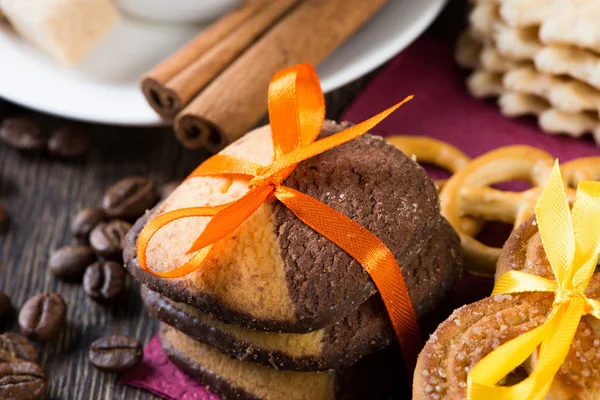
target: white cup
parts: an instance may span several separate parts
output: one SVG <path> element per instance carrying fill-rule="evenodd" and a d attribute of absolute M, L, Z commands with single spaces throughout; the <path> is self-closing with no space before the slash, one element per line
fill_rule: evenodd
<path fill-rule="evenodd" d="M 160 22 L 175 23 L 188 23 L 208 21 L 221 15 L 241 2 L 241 0 L 116 0 L 117 5 L 124 13 L 138 18 Z"/>

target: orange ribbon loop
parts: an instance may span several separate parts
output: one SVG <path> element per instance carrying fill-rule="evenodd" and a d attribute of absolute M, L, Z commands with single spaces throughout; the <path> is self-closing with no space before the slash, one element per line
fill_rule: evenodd
<path fill-rule="evenodd" d="M 274 161 L 266 167 L 241 158 L 218 154 L 208 159 L 187 178 L 208 176 L 229 177 L 242 177 L 249 180 L 249 191 L 241 198 L 231 203 L 215 207 L 199 207 L 176 210 L 160 215 L 145 226 L 138 239 L 138 260 L 142 269 L 155 275 L 169 278 L 182 276 L 204 266 L 215 244 L 232 233 L 265 202 L 275 197 L 284 204 L 301 220 L 345 251 L 360 263 L 371 276 L 382 297 L 399 341 L 410 374 L 422 342 L 415 312 L 401 271 L 393 255 L 384 243 L 363 227 L 334 209 L 307 195 L 282 185 L 284 181 L 293 171 L 298 163 L 363 135 L 412 97 L 406 99 L 372 118 L 338 133 L 317 141 L 325 116 L 324 97 L 314 68 L 306 63 L 280 71 L 273 77 L 269 89 L 269 112 L 274 150 Z M 146 254 L 148 245 L 153 235 L 164 226 L 176 220 L 188 217 L 212 217 L 204 230 L 195 241 L 187 252 L 193 256 L 184 264 L 170 271 L 153 271 L 148 267 Z"/>

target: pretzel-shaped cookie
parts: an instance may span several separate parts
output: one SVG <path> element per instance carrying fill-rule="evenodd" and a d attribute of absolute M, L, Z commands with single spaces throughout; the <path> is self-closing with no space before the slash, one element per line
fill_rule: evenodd
<path fill-rule="evenodd" d="M 473 160 L 464 168 L 450 178 L 440 194 L 441 208 L 442 215 L 451 223 L 461 238 L 466 269 L 471 273 L 477 275 L 490 276 L 494 274 L 496 263 L 500 255 L 501 249 L 485 245 L 461 228 L 460 219 L 466 215 L 481 220 L 513 223 L 517 226 L 532 215 L 534 206 L 549 175 L 551 166 L 554 159 L 550 154 L 534 147 L 517 145 L 500 148 L 487 153 Z M 491 185 L 514 180 L 524 180 L 531 184 L 533 188 L 520 192 L 504 191 L 492 188 Z"/>
<path fill-rule="evenodd" d="M 493 276 L 502 249 L 485 245 L 474 238 L 480 231 L 483 222 L 491 220 L 512 223 L 515 228 L 532 215 L 537 201 L 548 176 L 554 159 L 551 155 L 537 148 L 529 146 L 511 146 L 499 148 L 472 160 L 456 147 L 437 139 L 418 136 L 392 136 L 385 139 L 407 155 L 415 157 L 417 162 L 436 166 L 455 174 L 448 180 L 435 180 L 440 196 L 442 215 L 449 221 L 461 237 L 466 270 L 474 275 Z M 575 159 L 562 165 L 564 179 L 568 187 L 573 189 L 580 180 L 600 180 L 600 156 Z M 533 187 L 522 192 L 503 191 L 492 188 L 491 185 L 512 180 L 526 180 Z M 566 195 L 571 199 L 575 193 L 569 188 Z"/>

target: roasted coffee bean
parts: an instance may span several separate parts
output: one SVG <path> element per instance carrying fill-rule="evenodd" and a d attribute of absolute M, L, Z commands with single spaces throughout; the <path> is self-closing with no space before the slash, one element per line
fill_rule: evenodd
<path fill-rule="evenodd" d="M 159 192 L 160 192 L 160 199 L 161 201 L 166 199 L 181 183 L 181 181 L 171 181 L 162 185 Z"/>
<path fill-rule="evenodd" d="M 72 222 L 71 226 L 71 230 L 74 236 L 82 236 L 87 237 L 95 226 L 106 219 L 106 214 L 102 209 L 98 208 L 87 208 L 78 212 Z"/>
<path fill-rule="evenodd" d="M 83 126 L 75 124 L 69 124 L 59 128 L 51 137 L 47 143 L 48 151 L 53 155 L 63 158 L 74 158 L 82 156 L 86 154 L 90 151 L 92 144 L 92 136 Z"/>
<path fill-rule="evenodd" d="M 124 221 L 116 219 L 109 222 L 102 222 L 95 227 L 90 234 L 90 245 L 97 254 L 106 258 L 118 260 L 122 258 L 122 241 L 125 236 L 131 227 L 131 224 Z"/>
<path fill-rule="evenodd" d="M 5 362 L 10 362 L 19 360 L 24 361 L 37 362 L 38 356 L 37 352 L 31 343 L 25 337 L 13 332 L 8 332 L 0 335 L 0 363 Z"/>
<path fill-rule="evenodd" d="M 29 400 L 40 399 L 44 394 L 46 390 L 46 382 L 44 372 L 40 365 L 32 362 L 24 361 L 17 361 L 13 362 L 0 363 L 0 399 L 25 400 Z"/>
<path fill-rule="evenodd" d="M 20 328 L 23 334 L 30 339 L 40 341 L 45 341 L 54 338 L 59 332 L 65 320 L 66 309 L 66 305 L 60 294 L 56 293 L 46 293 L 36 295 L 28 300 L 23 306 L 19 314 L 18 320 Z"/>
<path fill-rule="evenodd" d="M 118 335 L 113 335 L 101 338 L 92 343 L 89 352 L 89 358 L 92 364 L 97 368 L 104 371 L 113 372 L 123 372 L 137 365 L 142 359 L 142 346 L 138 340 L 124 336 Z"/>
<path fill-rule="evenodd" d="M 122 179 L 109 188 L 106 192 L 103 198 L 103 209 L 109 216 L 126 220 L 134 220 L 143 215 L 146 210 L 154 206 L 157 201 L 156 189 L 154 183 L 148 178 L 134 176 Z"/>
<path fill-rule="evenodd" d="M 86 269 L 83 281 L 84 292 L 91 298 L 99 302 L 108 304 L 112 302 L 116 299 L 124 292 L 126 279 L 127 275 L 123 266 L 117 262 L 111 261 L 100 261 L 91 265 Z"/>
<path fill-rule="evenodd" d="M 71 245 L 60 248 L 51 255 L 48 265 L 50 272 L 55 276 L 64 280 L 79 280 L 83 275 L 87 267 L 96 261 L 96 257 L 93 248 L 86 246 L 80 246 Z"/>
<path fill-rule="evenodd" d="M 0 293 L 0 326 L 5 322 L 8 320 L 11 315 L 13 310 L 10 299 L 5 293 L 1 292 Z"/>
<path fill-rule="evenodd" d="M 12 117 L 10 118 L 6 118 L 0 126 L 0 138 L 7 144 L 19 150 L 32 151 L 41 150 L 46 146 L 47 138 L 40 125 L 31 119 L 23 117 Z"/>

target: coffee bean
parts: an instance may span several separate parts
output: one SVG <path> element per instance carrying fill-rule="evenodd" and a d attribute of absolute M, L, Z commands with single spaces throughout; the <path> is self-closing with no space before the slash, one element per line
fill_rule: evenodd
<path fill-rule="evenodd" d="M 60 248 L 51 255 L 48 265 L 50 272 L 55 276 L 64 280 L 77 280 L 81 278 L 89 265 L 95 262 L 96 258 L 95 254 L 92 248 L 87 246 L 78 246 L 71 245 Z"/>
<path fill-rule="evenodd" d="M 86 154 L 90 151 L 92 143 L 92 136 L 83 126 L 75 124 L 68 124 L 58 129 L 52 136 L 47 143 L 48 151 L 53 155 L 63 158 L 74 158 L 82 156 Z"/>
<path fill-rule="evenodd" d="M 181 183 L 181 181 L 171 181 L 162 185 L 159 192 L 160 192 L 160 199 L 161 201 L 166 199 Z"/>
<path fill-rule="evenodd" d="M 124 336 L 118 335 L 113 335 L 101 338 L 92 343 L 89 352 L 89 358 L 92 364 L 97 368 L 104 371 L 113 372 L 123 372 L 137 365 L 142 359 L 142 346 L 138 340 Z"/>
<path fill-rule="evenodd" d="M 125 236 L 131 227 L 132 225 L 122 220 L 115 219 L 109 222 L 102 222 L 95 227 L 90 234 L 90 244 L 91 246 L 97 254 L 106 258 L 118 260 L 122 258 L 122 241 Z"/>
<path fill-rule="evenodd" d="M 71 229 L 74 236 L 83 236 L 87 237 L 95 226 L 106 219 L 106 215 L 102 209 L 98 208 L 87 208 L 78 212 L 73 221 L 71 225 Z"/>
<path fill-rule="evenodd" d="M 103 198 L 103 208 L 109 216 L 129 220 L 134 220 L 143 215 L 146 210 L 154 206 L 157 201 L 156 189 L 154 183 L 149 179 L 142 177 L 129 177 L 121 180 L 116 183 L 107 190 Z"/>
<path fill-rule="evenodd" d="M 123 266 L 113 261 L 100 261 L 91 265 L 86 269 L 83 282 L 84 291 L 92 299 L 102 303 L 111 303 L 116 299 L 124 292 L 126 279 L 126 273 Z"/>
<path fill-rule="evenodd" d="M 31 119 L 23 117 L 12 117 L 10 118 L 6 118 L 0 126 L 0 138 L 7 144 L 19 150 L 32 151 L 43 149 L 46 145 L 47 141 L 47 137 L 44 133 L 40 125 Z"/>
<path fill-rule="evenodd" d="M 13 362 L 0 363 L 0 399 L 26 400 L 40 399 L 46 391 L 46 382 L 44 372 L 40 365 L 32 362 L 24 361 L 17 361 Z"/>
<path fill-rule="evenodd" d="M 11 362 L 17 360 L 35 362 L 37 362 L 38 356 L 37 352 L 29 340 L 19 334 L 12 332 L 8 332 L 0 335 L 0 363 L 5 362 Z"/>
<path fill-rule="evenodd" d="M 23 334 L 30 339 L 40 341 L 45 341 L 54 338 L 59 332 L 65 320 L 66 309 L 66 305 L 62 297 L 57 293 L 46 293 L 36 295 L 28 300 L 23 306 L 19 314 L 18 320 L 20 328 Z"/>
<path fill-rule="evenodd" d="M 0 325 L 1 325 L 8 320 L 11 315 L 13 310 L 10 299 L 5 293 L 1 292 L 0 293 Z"/>

